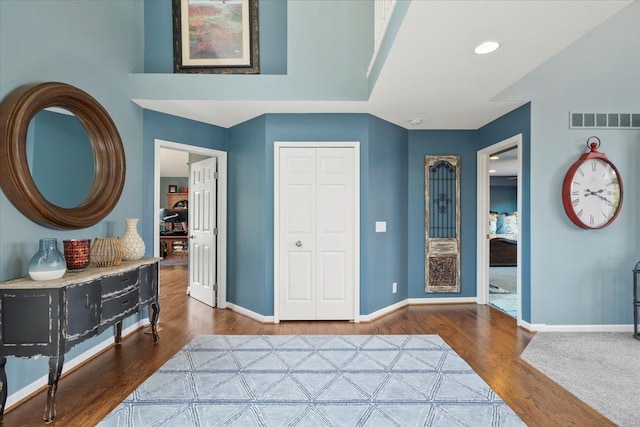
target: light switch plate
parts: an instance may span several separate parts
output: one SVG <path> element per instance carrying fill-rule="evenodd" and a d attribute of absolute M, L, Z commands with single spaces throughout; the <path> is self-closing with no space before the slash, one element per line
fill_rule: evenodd
<path fill-rule="evenodd" d="M 386 232 L 386 221 L 377 221 L 375 225 L 375 231 L 378 232 Z"/>

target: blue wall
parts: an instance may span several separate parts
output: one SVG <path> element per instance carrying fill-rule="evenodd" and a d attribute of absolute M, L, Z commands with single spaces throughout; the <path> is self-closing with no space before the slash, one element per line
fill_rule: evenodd
<path fill-rule="evenodd" d="M 428 131 L 410 131 L 408 137 L 408 272 L 408 298 L 474 297 L 476 293 L 476 203 L 477 197 L 476 174 L 476 131 Z M 424 157 L 428 155 L 461 155 L 461 289 L 461 293 L 426 293 L 424 272 L 425 254 L 424 244 L 425 234 Z"/>
<path fill-rule="evenodd" d="M 329 3 L 322 1 L 301 1 L 263 0 L 259 2 L 261 39 L 268 33 L 272 34 L 260 49 L 262 73 L 258 75 L 182 74 L 178 76 L 171 73 L 171 53 L 168 42 L 171 26 L 165 27 L 169 14 L 169 0 L 146 0 L 144 6 L 148 6 L 145 39 L 151 51 L 147 56 L 145 73 L 132 73 L 130 81 L 130 99 L 151 100 L 288 100 L 368 100 L 369 90 L 366 74 L 373 50 L 373 1 L 333 1 Z M 286 69 L 281 63 L 285 54 L 286 45 Z M 266 19 L 278 18 L 272 23 Z"/>
<path fill-rule="evenodd" d="M 519 212 L 519 218 L 522 234 L 518 239 L 518 244 L 521 248 L 521 258 L 520 262 L 522 310 L 521 317 L 524 321 L 531 322 L 531 316 L 531 215 L 530 191 L 531 185 L 531 154 L 531 104 L 526 104 L 484 126 L 477 131 L 477 145 L 479 150 L 495 144 L 518 134 L 522 134 L 522 168 L 518 185 L 522 187 L 522 212 Z"/>
<path fill-rule="evenodd" d="M 265 253 L 266 263 L 266 284 L 265 301 L 267 302 L 266 313 L 273 314 L 273 247 L 274 153 L 274 141 L 360 141 L 360 182 L 366 181 L 366 174 L 368 146 L 367 114 L 271 114 L 267 115 L 265 140 L 266 146 L 264 186 L 266 206 L 266 249 Z M 365 237 L 365 226 L 363 218 L 367 216 L 368 210 L 365 204 L 368 197 L 361 184 L 361 246 Z M 361 284 L 367 284 L 366 270 L 361 261 L 360 273 L 361 277 Z"/>
<path fill-rule="evenodd" d="M 228 173 L 228 225 L 227 258 L 228 262 L 227 279 L 228 284 L 227 295 L 228 301 L 258 313 L 266 315 L 273 315 L 273 257 L 269 260 L 266 254 L 273 251 L 272 228 L 273 210 L 272 201 L 270 212 L 266 186 L 267 176 L 265 131 L 266 117 L 262 116 L 229 129 Z"/>
<path fill-rule="evenodd" d="M 215 126 L 153 111 L 144 110 L 143 119 L 143 149 L 144 155 L 141 163 L 144 174 L 143 190 L 139 197 L 143 202 L 143 216 L 146 220 L 139 224 L 139 232 L 146 242 L 153 242 L 153 219 L 155 215 L 153 208 L 154 204 L 153 194 L 154 190 L 154 171 L 155 139 L 195 146 L 227 151 L 228 130 Z M 146 256 L 153 256 L 153 248 L 147 243 Z M 160 200 L 164 198 L 166 191 L 161 187 L 160 192 Z"/>
<path fill-rule="evenodd" d="M 144 73 L 173 73 L 173 39 L 172 0 L 144 0 L 144 28 L 145 36 Z M 287 74 L 287 0 L 261 0 L 258 4 L 260 74 Z"/>
<path fill-rule="evenodd" d="M 407 262 L 408 250 L 406 242 L 408 231 L 408 182 L 407 175 L 408 153 L 407 130 L 369 115 L 369 140 L 367 178 L 363 185 L 367 187 L 368 199 L 368 207 L 366 221 L 363 215 L 365 241 L 361 248 L 363 263 L 366 271 L 367 283 L 363 282 L 361 293 L 361 313 L 368 314 L 408 298 Z M 383 233 L 375 233 L 375 221 L 385 221 L 387 231 Z M 392 294 L 392 282 L 398 282 L 398 293 Z"/>
<path fill-rule="evenodd" d="M 406 137 L 407 131 L 368 115 L 356 114 L 269 114 L 231 128 L 229 136 L 229 243 L 228 298 L 230 302 L 267 316 L 273 315 L 273 253 L 274 141 L 360 141 L 361 243 L 361 313 L 366 314 L 406 298 L 406 246 L 404 242 L 406 234 Z M 387 220 L 388 232 L 383 235 L 374 232 L 375 220 Z M 391 284 L 395 280 L 399 285 L 399 294 L 391 295 Z"/>
<path fill-rule="evenodd" d="M 490 211 L 501 213 L 506 213 L 511 214 L 517 210 L 517 187 L 513 186 L 504 186 L 490 185 Z"/>
<path fill-rule="evenodd" d="M 636 1 L 571 45 L 500 95 L 499 100 L 531 99 L 531 134 L 530 153 L 526 153 L 531 181 L 524 194 L 530 194 L 530 240 L 531 263 L 530 275 L 532 323 L 558 325 L 630 325 L 632 321 L 632 269 L 640 258 L 640 130 L 598 129 L 569 129 L 569 112 L 638 112 L 640 108 L 640 52 L 637 41 L 640 37 L 640 2 Z M 586 149 L 586 139 L 594 134 L 602 140 L 601 150 L 617 165 L 625 186 L 623 206 L 615 223 L 601 230 L 587 230 L 579 228 L 569 221 L 562 206 L 561 187 L 567 170 Z M 584 58 L 589 58 L 589 66 L 584 67 Z"/>
<path fill-rule="evenodd" d="M 0 192 L 0 281 L 27 275 L 28 261 L 38 248 L 38 240 L 43 237 L 53 237 L 59 240 L 102 237 L 108 234 L 121 235 L 124 231 L 126 217 L 142 217 L 142 144 L 142 110 L 129 101 L 129 74 L 143 71 L 143 36 L 141 23 L 143 19 L 143 3 L 124 1 L 114 2 L 22 1 L 0 1 L 0 99 L 21 85 L 34 82 L 57 81 L 71 84 L 87 92 L 103 105 L 113 120 L 123 141 L 127 163 L 126 178 L 121 200 L 104 221 L 87 229 L 68 231 L 53 230 L 36 225 L 25 217 Z M 10 357 L 7 361 L 8 390 L 10 394 L 48 373 L 47 358 L 22 360 Z M 110 337 L 113 332 L 106 332 L 72 349 L 65 357 L 69 360 Z M 138 320 L 135 316 L 125 321 L 125 327 Z"/>
<path fill-rule="evenodd" d="M 82 203 L 88 194 L 93 181 L 94 174 L 93 155 L 92 147 L 85 129 L 77 118 L 73 115 L 45 110 L 37 113 L 30 123 L 27 138 L 27 153 L 31 160 L 29 166 L 34 181 L 39 190 L 46 199 L 59 206 L 67 208 L 72 208 Z M 66 170 L 69 173 L 59 173 Z"/>

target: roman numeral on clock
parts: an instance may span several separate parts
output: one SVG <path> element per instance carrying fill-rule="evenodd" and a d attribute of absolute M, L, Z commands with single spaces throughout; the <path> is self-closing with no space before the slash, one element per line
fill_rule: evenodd
<path fill-rule="evenodd" d="M 578 205 L 580 203 L 580 199 L 578 198 L 572 200 L 572 204 L 574 207 Z"/>

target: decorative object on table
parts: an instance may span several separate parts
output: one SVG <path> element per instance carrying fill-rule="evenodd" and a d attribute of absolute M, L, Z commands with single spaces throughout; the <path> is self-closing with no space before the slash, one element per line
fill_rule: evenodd
<path fill-rule="evenodd" d="M 258 0 L 249 0 L 206 2 L 192 2 L 188 0 L 172 0 L 174 55 L 174 73 L 184 73 L 259 74 Z"/>
<path fill-rule="evenodd" d="M 71 239 L 69 240 L 63 240 L 64 257 L 67 265 L 67 269 L 76 271 L 83 270 L 89 266 L 90 262 L 91 239 Z"/>
<path fill-rule="evenodd" d="M 177 185 L 171 184 L 169 185 L 168 186 L 168 193 L 177 193 Z"/>
<path fill-rule="evenodd" d="M 186 193 L 184 194 L 188 193 L 189 189 L 188 191 L 188 187 L 183 187 L 182 189 L 182 193 Z"/>
<path fill-rule="evenodd" d="M 120 264 L 124 257 L 124 251 L 119 238 L 111 237 L 107 237 L 103 238 L 96 238 L 91 248 L 90 257 L 93 264 L 98 267 L 116 266 Z"/>
<path fill-rule="evenodd" d="M 65 274 L 67 267 L 64 256 L 59 250 L 57 244 L 57 239 L 53 238 L 44 238 L 39 240 L 39 250 L 34 254 L 29 263 L 28 271 L 29 275 L 33 280 L 42 281 L 51 280 L 60 278 Z"/>
<path fill-rule="evenodd" d="M 138 218 L 125 218 L 126 229 L 120 240 L 124 253 L 123 260 L 136 260 L 142 258 L 145 252 L 145 244 L 138 232 L 137 229 Z"/>
<path fill-rule="evenodd" d="M 430 293 L 441 292 L 445 293 L 460 292 L 460 156 L 425 156 L 425 292 Z"/>
<path fill-rule="evenodd" d="M 605 154 L 597 151 L 601 144 L 599 138 L 592 136 L 587 139 L 587 145 L 590 151 L 582 155 L 569 169 L 564 179 L 562 190 L 562 200 L 564 208 L 570 220 L 579 227 L 587 229 L 601 229 L 612 223 L 618 215 L 622 206 L 623 194 L 623 186 L 621 177 L 615 165 L 609 160 Z"/>
<path fill-rule="evenodd" d="M 633 338 L 640 339 L 639 323 L 640 319 L 640 260 L 633 270 L 633 293 L 634 299 L 633 303 L 634 315 L 634 333 Z"/>

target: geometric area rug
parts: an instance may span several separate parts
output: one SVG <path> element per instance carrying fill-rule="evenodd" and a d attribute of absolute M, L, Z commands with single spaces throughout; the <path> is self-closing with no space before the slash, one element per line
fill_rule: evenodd
<path fill-rule="evenodd" d="M 469 366 L 437 335 L 202 335 L 196 337 L 142 384 L 103 420 L 99 426 L 410 426 L 525 426 L 521 420 Z"/>

